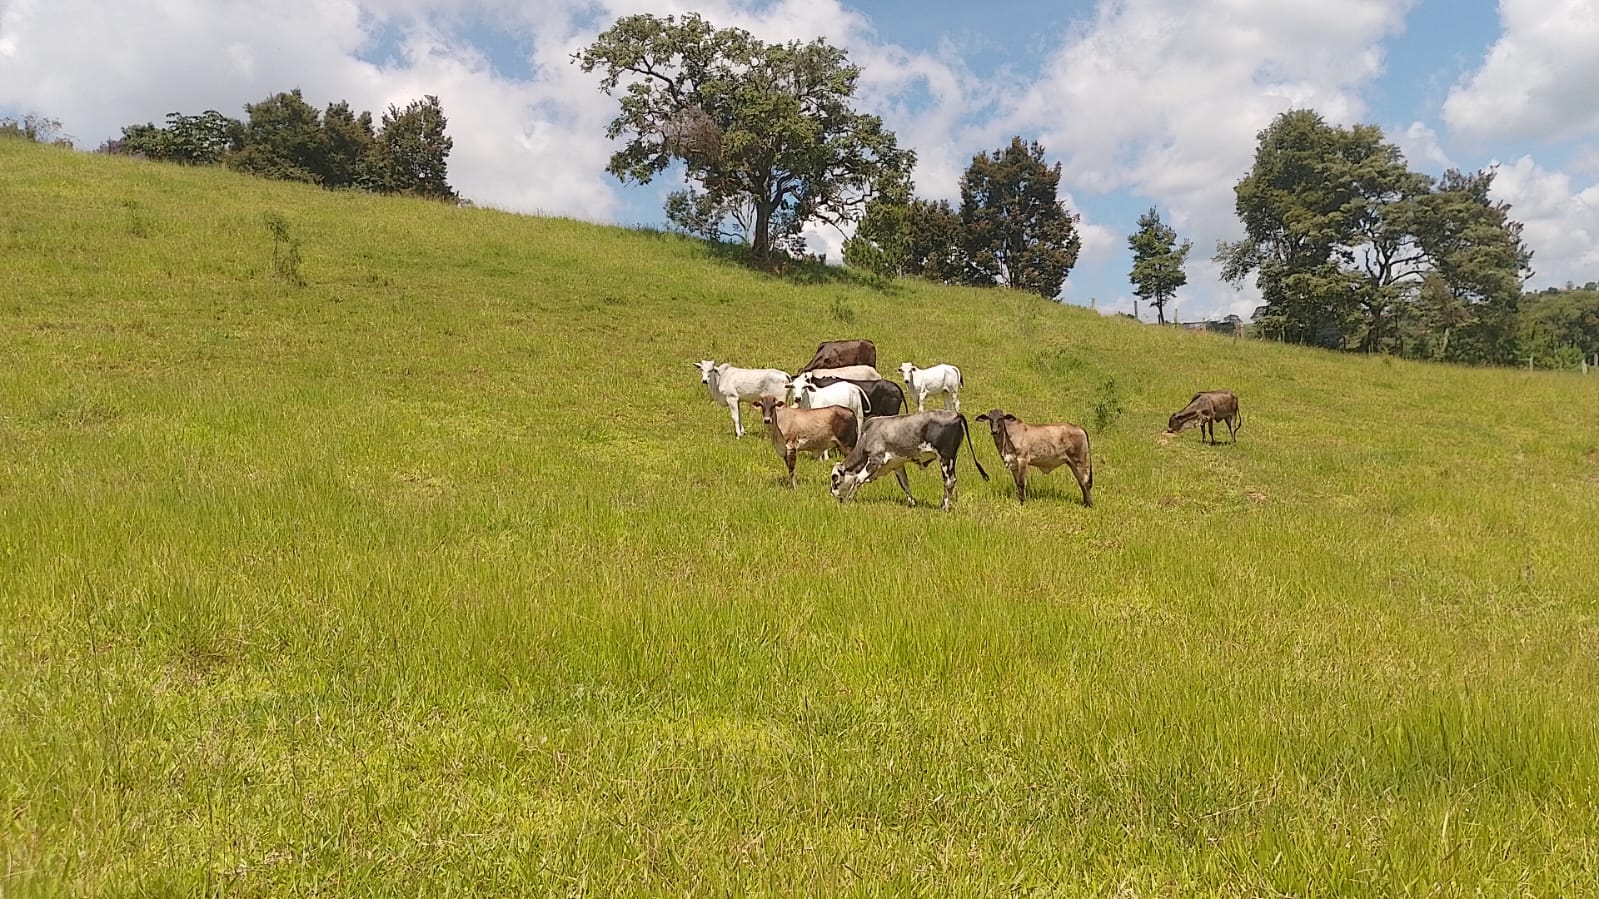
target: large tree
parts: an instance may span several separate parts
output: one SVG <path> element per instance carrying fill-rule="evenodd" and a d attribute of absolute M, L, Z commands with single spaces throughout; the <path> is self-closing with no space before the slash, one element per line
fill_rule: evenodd
<path fill-rule="evenodd" d="M 275 94 L 259 102 L 246 105 L 247 120 L 244 127 L 242 149 L 228 156 L 226 163 L 230 168 L 269 178 L 321 183 L 320 173 L 326 169 L 324 132 L 320 112 L 304 100 L 301 90 L 297 89 Z"/>
<path fill-rule="evenodd" d="M 859 72 L 842 51 L 821 40 L 769 46 L 738 28 L 718 29 L 692 12 L 682 17 L 637 15 L 622 18 L 573 58 L 585 72 L 601 71 L 601 90 L 612 96 L 620 90 L 620 113 L 609 125 L 607 136 L 628 140 L 611 158 L 607 170 L 622 180 L 645 184 L 675 164 L 682 164 L 688 188 L 668 203 L 674 223 L 716 237 L 731 230 L 748 241 L 756 258 L 768 261 L 774 245 L 792 245 L 807 222 L 821 221 L 839 225 L 856 220 L 879 183 L 904 177 L 914 162 L 913 154 L 900 148 L 877 116 L 859 113 L 850 106 Z"/>
<path fill-rule="evenodd" d="M 1129 278 L 1135 287 L 1135 295 L 1151 303 L 1157 309 L 1158 324 L 1165 324 L 1164 309 L 1179 288 L 1188 282 L 1184 267 L 1188 255 L 1192 248 L 1192 241 L 1184 240 L 1179 246 L 1175 230 L 1161 221 L 1157 210 L 1152 208 L 1138 219 L 1139 230 L 1129 237 L 1128 242 L 1135 258 Z"/>
<path fill-rule="evenodd" d="M 445 134 L 447 121 L 437 96 L 427 95 L 421 100 L 412 101 L 403 109 L 393 105 L 384 113 L 364 177 L 371 189 L 386 193 L 397 193 L 446 200 L 455 199 L 457 195 L 447 181 L 447 159 L 453 148 L 453 140 Z"/>
<path fill-rule="evenodd" d="M 1530 256 L 1520 241 L 1521 226 L 1507 217 L 1508 208 L 1487 199 L 1493 172 L 1447 173 L 1440 182 L 1409 170 L 1400 151 L 1374 126 L 1336 127 L 1309 109 L 1283 113 L 1260 135 L 1253 169 L 1235 186 L 1236 206 L 1246 237 L 1218 248 L 1224 278 L 1237 283 L 1253 273 L 1267 305 L 1258 319 L 1263 332 L 1289 341 L 1376 351 L 1406 351 L 1406 347 L 1435 346 L 1434 340 L 1417 340 L 1416 329 L 1426 322 L 1460 319 L 1456 313 L 1419 314 L 1412 307 L 1422 304 L 1434 311 L 1449 309 L 1438 291 L 1447 290 L 1472 309 L 1455 349 L 1473 361 L 1496 361 L 1513 352 L 1514 330 L 1509 323 Z"/>
<path fill-rule="evenodd" d="M 998 284 L 1055 298 L 1077 259 L 1082 242 L 1074 227 L 1079 216 L 1069 213 L 1057 197 L 1061 167 L 1045 165 L 1042 145 L 1015 137 L 1007 148 L 976 155 L 961 181 L 961 219 L 968 265 L 968 282 L 980 285 Z"/>

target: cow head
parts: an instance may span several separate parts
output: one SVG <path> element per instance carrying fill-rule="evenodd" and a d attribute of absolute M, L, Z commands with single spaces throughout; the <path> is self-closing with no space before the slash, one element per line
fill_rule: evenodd
<path fill-rule="evenodd" d="M 756 400 L 751 402 L 751 406 L 760 410 L 762 414 L 762 424 L 771 425 L 775 419 L 775 410 L 786 406 L 785 402 L 777 397 L 767 394 Z"/>
<path fill-rule="evenodd" d="M 1199 417 L 1197 410 L 1187 408 L 1171 415 L 1168 421 L 1167 433 L 1177 433 L 1198 423 Z"/>
<path fill-rule="evenodd" d="M 804 391 L 812 386 L 811 381 L 811 376 L 807 371 L 796 376 L 790 381 L 789 386 L 790 393 L 797 403 L 798 398 Z"/>
<path fill-rule="evenodd" d="M 716 368 L 716 363 L 712 360 L 701 360 L 690 364 L 700 370 L 702 384 L 708 384 L 711 372 Z"/>
<path fill-rule="evenodd" d="M 830 493 L 842 503 L 851 498 L 865 480 L 865 473 L 864 468 L 852 471 L 848 469 L 846 460 L 835 464 L 830 474 Z"/>
<path fill-rule="evenodd" d="M 988 423 L 996 448 L 1002 455 L 1012 452 L 1007 423 L 1020 421 L 1015 416 L 997 408 L 977 416 L 975 421 Z"/>
<path fill-rule="evenodd" d="M 903 362 L 900 367 L 902 378 L 905 384 L 910 385 L 912 373 L 918 369 L 910 362 Z"/>

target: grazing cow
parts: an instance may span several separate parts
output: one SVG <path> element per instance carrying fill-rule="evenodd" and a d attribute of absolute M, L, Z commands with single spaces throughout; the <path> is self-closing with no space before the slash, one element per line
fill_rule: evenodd
<path fill-rule="evenodd" d="M 1218 419 L 1227 425 L 1232 443 L 1236 443 L 1236 432 L 1242 428 L 1242 419 L 1237 396 L 1229 390 L 1213 390 L 1198 392 L 1183 409 L 1173 414 L 1169 419 L 1167 433 L 1176 433 L 1197 424 L 1201 427 L 1202 439 L 1207 439 L 1213 446 L 1218 442 L 1215 437 L 1215 423 Z"/>
<path fill-rule="evenodd" d="M 805 372 L 821 368 L 833 368 L 852 365 L 865 365 L 875 367 L 877 359 L 875 344 L 871 340 L 859 339 L 826 341 L 819 345 L 812 359 L 800 371 Z"/>
<path fill-rule="evenodd" d="M 924 411 L 926 398 L 932 394 L 945 393 L 944 408 L 949 409 L 952 400 L 955 412 L 960 411 L 959 391 L 963 384 L 963 378 L 959 369 L 955 366 L 947 364 L 938 364 L 926 369 L 919 369 L 911 363 L 906 362 L 899 366 L 904 382 L 918 398 L 918 412 Z"/>
<path fill-rule="evenodd" d="M 789 407 L 779 397 L 768 395 L 750 404 L 761 410 L 762 418 L 774 447 L 783 458 L 787 466 L 790 488 L 796 485 L 795 466 L 797 454 L 803 452 L 816 456 L 836 447 L 846 454 L 854 449 L 858 435 L 857 421 L 847 408 L 836 406 L 814 409 L 800 409 Z"/>
<path fill-rule="evenodd" d="M 1093 475 L 1089 438 L 1085 430 L 1072 423 L 1029 425 L 1000 409 L 977 416 L 976 420 L 988 424 L 996 447 L 1005 465 L 1012 473 L 1020 502 L 1025 503 L 1027 496 L 1027 469 L 1033 467 L 1046 474 L 1063 465 L 1069 466 L 1079 484 L 1085 506 L 1092 506 L 1091 494 Z"/>
<path fill-rule="evenodd" d="M 830 493 L 842 502 L 851 498 L 860 486 L 875 479 L 885 472 L 893 471 L 911 506 L 915 505 L 904 468 L 907 463 L 913 462 L 924 467 L 935 459 L 940 462 L 944 487 L 941 509 L 949 511 L 956 482 L 956 459 L 963 434 L 979 473 L 986 482 L 988 475 L 976 458 L 965 417 L 954 411 L 936 410 L 891 418 L 875 418 L 867 422 L 853 451 L 833 467 L 830 479 Z"/>
<path fill-rule="evenodd" d="M 858 427 L 864 422 L 865 416 L 869 408 L 865 392 L 855 384 L 845 381 L 840 381 L 825 387 L 821 387 L 805 382 L 801 388 L 795 390 L 795 404 L 803 409 L 812 409 L 830 406 L 841 406 L 848 409 L 855 415 Z"/>
<path fill-rule="evenodd" d="M 830 377 L 861 381 L 878 380 L 882 379 L 882 375 L 873 367 L 869 365 L 851 365 L 834 368 L 816 369 L 801 374 L 816 377 Z"/>
<path fill-rule="evenodd" d="M 734 367 L 727 363 L 718 365 L 711 360 L 702 360 L 692 364 L 700 370 L 702 381 L 706 386 L 714 402 L 728 406 L 735 428 L 735 435 L 740 438 L 745 434 L 740 415 L 740 400 L 756 399 L 765 394 L 781 395 L 786 391 L 789 377 L 784 371 L 773 369 L 746 369 Z"/>
<path fill-rule="evenodd" d="M 897 416 L 906 405 L 904 393 L 898 385 L 884 379 L 862 380 L 833 377 L 820 377 L 814 372 L 800 375 L 794 383 L 799 383 L 802 378 L 807 383 L 821 388 L 836 383 L 846 383 L 853 384 L 861 389 L 865 395 L 867 404 L 867 417 L 888 416 Z"/>

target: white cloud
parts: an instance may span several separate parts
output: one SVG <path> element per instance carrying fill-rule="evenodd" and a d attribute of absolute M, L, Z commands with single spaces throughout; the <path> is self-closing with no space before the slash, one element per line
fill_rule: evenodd
<path fill-rule="evenodd" d="M 1130 0 L 1100 4 L 1097 16 L 1070 33 L 1041 76 L 998 123 L 1003 133 L 1037 134 L 1051 156 L 1063 159 L 1063 182 L 1084 193 L 1130 192 L 1152 200 L 1196 247 L 1189 264 L 1190 284 L 1181 294 L 1183 303 L 1195 313 L 1225 314 L 1247 303 L 1214 278 L 1208 258 L 1218 240 L 1237 237 L 1232 188 L 1250 167 L 1258 132 L 1285 109 L 1310 107 L 1336 123 L 1355 122 L 1365 112 L 1360 93 L 1383 72 L 1379 41 L 1401 29 L 1409 2 L 1362 0 L 1333 4 L 1285 3 L 1275 0 Z"/>
<path fill-rule="evenodd" d="M 1558 139 L 1593 133 L 1599 126 L 1599 107 L 1593 102 L 1593 88 L 1599 81 L 1599 6 L 1591 0 L 1500 0 L 1501 35 L 1489 51 L 1480 68 L 1456 85 L 1443 105 L 1443 118 L 1453 130 L 1473 139 L 1526 138 Z"/>
<path fill-rule="evenodd" d="M 1580 283 L 1599 279 L 1599 181 L 1583 187 L 1574 186 L 1570 175 L 1541 167 L 1529 156 L 1523 156 L 1507 166 L 1499 166 L 1491 191 L 1493 198 L 1511 204 L 1510 217 L 1524 224 L 1523 238 L 1535 253 L 1532 264 L 1536 274 L 1529 282 L 1529 288 L 1561 285 L 1568 280 Z"/>
<path fill-rule="evenodd" d="M 1451 168 L 1459 168 L 1450 158 L 1443 148 L 1435 129 L 1420 121 L 1412 123 L 1402 130 L 1390 136 L 1390 140 L 1401 150 L 1410 168 L 1414 170 L 1432 170 L 1439 171 Z"/>

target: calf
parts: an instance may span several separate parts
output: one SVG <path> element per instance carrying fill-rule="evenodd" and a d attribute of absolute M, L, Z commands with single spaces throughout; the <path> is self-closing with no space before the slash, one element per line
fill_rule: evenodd
<path fill-rule="evenodd" d="M 949 511 L 956 483 L 955 470 L 959 446 L 963 434 L 979 473 L 986 481 L 989 477 L 976 458 L 965 417 L 956 412 L 936 410 L 891 418 L 875 418 L 867 422 L 854 449 L 832 469 L 830 491 L 841 503 L 851 498 L 860 486 L 875 479 L 888 470 L 894 473 L 911 506 L 916 505 L 903 467 L 912 461 L 924 467 L 935 459 L 940 462 L 944 486 L 941 509 Z"/>
<path fill-rule="evenodd" d="M 1236 443 L 1236 432 L 1242 428 L 1242 421 L 1238 398 L 1233 392 L 1226 390 L 1213 390 L 1198 392 L 1183 409 L 1169 417 L 1167 433 L 1176 433 L 1195 425 L 1200 426 L 1203 438 L 1213 445 L 1218 442 L 1215 437 L 1215 423 L 1218 419 L 1227 425 L 1232 443 Z"/>
<path fill-rule="evenodd" d="M 1027 469 L 1033 467 L 1046 474 L 1063 465 L 1069 466 L 1080 486 L 1084 506 L 1092 506 L 1091 492 L 1093 477 L 1089 438 L 1085 430 L 1072 423 L 1029 425 L 1000 409 L 977 416 L 976 420 L 988 423 L 997 450 L 1006 466 L 1012 473 L 1020 502 L 1025 503 L 1027 496 Z"/>
<path fill-rule="evenodd" d="M 833 377 L 819 377 L 816 372 L 801 374 L 795 381 L 797 385 L 803 378 L 806 383 L 819 387 L 823 387 L 838 383 L 846 383 L 855 385 L 863 391 L 867 405 L 867 417 L 900 415 L 902 408 L 906 406 L 904 393 L 898 385 L 884 379 L 862 380 Z"/>
<path fill-rule="evenodd" d="M 811 361 L 801 368 L 801 372 L 822 368 L 831 368 L 853 365 L 865 365 L 875 367 L 877 359 L 875 345 L 871 340 L 859 339 L 826 341 L 819 345 Z"/>
<path fill-rule="evenodd" d="M 692 364 L 700 370 L 702 383 L 706 385 L 713 401 L 728 406 L 735 428 L 735 435 L 740 438 L 745 434 L 740 415 L 740 400 L 757 399 L 765 394 L 782 395 L 786 391 L 789 377 L 784 371 L 773 369 L 746 369 L 734 367 L 727 363 L 718 365 L 711 360 L 702 360 Z"/>
<path fill-rule="evenodd" d="M 836 447 L 846 454 L 856 446 L 858 434 L 856 419 L 847 408 L 836 406 L 814 409 L 798 409 L 789 407 L 776 396 L 768 395 L 750 404 L 761 410 L 762 418 L 774 447 L 783 458 L 787 466 L 790 488 L 796 485 L 795 466 L 797 454 L 803 452 L 816 456 Z"/>
<path fill-rule="evenodd" d="M 931 394 L 945 393 L 944 408 L 948 409 L 953 400 L 954 411 L 960 412 L 959 391 L 963 384 L 963 378 L 959 369 L 955 366 L 947 364 L 938 364 L 926 369 L 919 369 L 911 363 L 906 362 L 899 366 L 904 382 L 918 398 L 918 412 L 924 411 L 926 398 Z"/>

